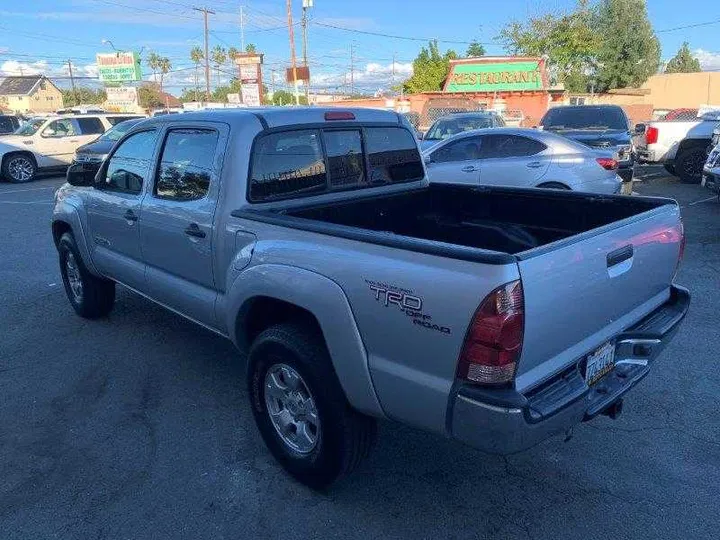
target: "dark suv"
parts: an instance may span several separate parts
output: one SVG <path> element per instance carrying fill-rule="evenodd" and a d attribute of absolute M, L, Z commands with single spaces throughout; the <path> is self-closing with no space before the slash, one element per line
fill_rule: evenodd
<path fill-rule="evenodd" d="M 4 115 L 0 114 L 0 135 L 12 134 L 17 129 L 20 127 L 20 123 L 19 119 L 15 116 L 11 115 Z"/>
<path fill-rule="evenodd" d="M 582 105 L 580 106 L 562 106 L 549 109 L 542 119 L 540 125 L 544 130 L 553 132 L 567 137 L 599 150 L 605 150 L 614 152 L 619 165 L 618 173 L 626 183 L 633 179 L 634 152 L 629 121 L 624 111 L 621 107 L 613 105 Z"/>

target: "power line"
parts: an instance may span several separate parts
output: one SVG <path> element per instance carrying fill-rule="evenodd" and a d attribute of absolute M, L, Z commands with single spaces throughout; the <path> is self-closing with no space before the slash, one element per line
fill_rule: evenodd
<path fill-rule="evenodd" d="M 716 19 L 716 20 L 686 25 L 665 29 L 659 30 L 655 33 L 664 33 L 679 30 L 687 29 L 705 26 L 711 25 L 715 24 L 720 23 L 720 19 Z"/>
<path fill-rule="evenodd" d="M 468 45 L 474 42 L 469 41 L 449 40 L 438 38 L 433 38 L 404 36 L 394 35 L 377 32 L 368 31 L 349 28 L 315 21 L 311 21 L 311 24 L 328 28 L 332 28 L 338 30 L 360 34 L 396 39 L 412 41 L 425 42 L 435 41 L 450 44 L 461 44 Z M 476 42 L 487 45 L 491 43 L 484 42 Z"/>
<path fill-rule="evenodd" d="M 144 12 L 162 15 L 168 17 L 182 18 L 190 20 L 197 21 L 197 18 L 187 15 L 165 12 L 167 11 L 161 11 L 124 4 L 110 0 L 96 0 L 97 2 L 101 2 L 106 4 L 125 8 L 126 9 L 130 9 L 135 11 Z"/>

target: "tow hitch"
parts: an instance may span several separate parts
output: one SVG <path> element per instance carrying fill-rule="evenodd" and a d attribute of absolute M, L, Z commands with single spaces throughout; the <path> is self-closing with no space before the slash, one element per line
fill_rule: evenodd
<path fill-rule="evenodd" d="M 602 409 L 601 414 L 609 417 L 614 420 L 618 418 L 622 412 L 623 408 L 623 400 L 619 399 L 613 403 L 603 410 Z"/>

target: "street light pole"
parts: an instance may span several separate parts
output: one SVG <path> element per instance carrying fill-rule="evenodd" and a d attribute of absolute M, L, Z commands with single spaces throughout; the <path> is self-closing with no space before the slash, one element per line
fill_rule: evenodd
<path fill-rule="evenodd" d="M 208 14 L 215 14 L 215 12 L 206 8 L 192 8 L 196 11 L 202 12 L 204 17 L 204 47 L 205 67 L 206 89 L 206 99 L 209 103 L 211 97 L 210 92 L 210 74 L 208 34 L 209 34 L 208 27 Z"/>
<path fill-rule="evenodd" d="M 301 21 L 302 31 L 303 63 L 306 68 L 308 68 L 308 79 L 305 81 L 304 86 L 306 99 L 309 105 L 309 73 L 307 51 L 307 9 L 313 7 L 314 0 L 303 0 L 302 7 L 302 17 Z"/>
<path fill-rule="evenodd" d="M 299 92 L 297 76 L 297 69 L 295 49 L 294 34 L 292 18 L 292 0 L 287 0 L 287 17 L 289 33 L 291 59 L 292 79 L 293 77 L 294 88 L 295 104 L 299 106 Z"/>

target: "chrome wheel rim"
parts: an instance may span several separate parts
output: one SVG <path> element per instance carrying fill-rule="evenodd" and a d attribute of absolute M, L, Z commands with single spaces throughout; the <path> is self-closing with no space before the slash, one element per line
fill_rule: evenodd
<path fill-rule="evenodd" d="M 15 180 L 22 181 L 26 181 L 31 179 L 33 174 L 33 166 L 29 159 L 22 157 L 18 157 L 11 160 L 8 164 L 8 171 L 11 177 Z"/>
<path fill-rule="evenodd" d="M 315 402 L 305 382 L 296 370 L 285 364 L 275 364 L 266 372 L 264 384 L 264 393 L 265 403 L 273 426 L 283 443 L 296 452 L 306 454 L 312 451 L 317 445 L 320 434 L 320 423 Z"/>
<path fill-rule="evenodd" d="M 77 304 L 81 303 L 83 298 L 83 285 L 77 261 L 72 253 L 67 253 L 65 264 L 67 279 L 74 299 Z"/>

